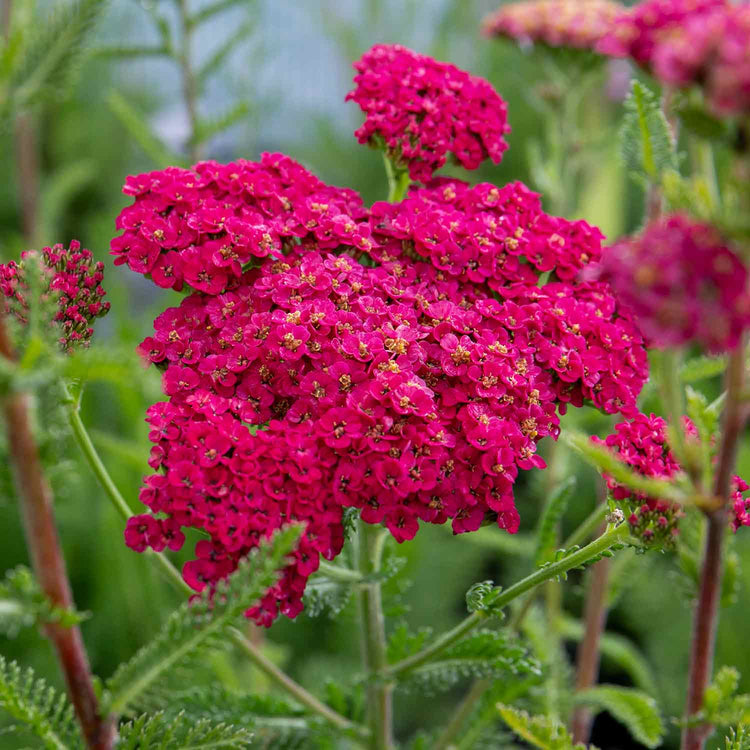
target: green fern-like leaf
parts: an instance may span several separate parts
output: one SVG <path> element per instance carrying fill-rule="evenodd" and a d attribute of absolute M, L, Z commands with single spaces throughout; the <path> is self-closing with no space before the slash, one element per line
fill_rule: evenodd
<path fill-rule="evenodd" d="M 435 692 L 449 689 L 461 680 L 512 674 L 517 676 L 541 675 L 541 668 L 539 662 L 530 656 L 526 648 L 515 638 L 502 631 L 490 630 L 477 630 L 441 653 L 440 658 L 419 667 L 409 673 L 404 683 L 405 687 L 416 686 L 424 692 Z"/>
<path fill-rule="evenodd" d="M 43 592 L 30 570 L 24 566 L 19 566 L 7 572 L 5 577 L 0 583 L 0 631 L 9 637 L 15 636 L 20 628 L 48 622 L 54 622 L 67 626 L 72 626 L 84 620 L 86 615 L 54 606 Z"/>
<path fill-rule="evenodd" d="M 433 632 L 432 628 L 424 627 L 415 632 L 411 631 L 406 623 L 400 623 L 394 630 L 388 641 L 387 650 L 388 662 L 395 663 L 421 651 L 429 641 Z"/>
<path fill-rule="evenodd" d="M 578 693 L 574 697 L 576 702 L 590 706 L 598 710 L 605 710 L 627 727 L 636 740 L 647 747 L 654 748 L 658 747 L 664 734 L 664 726 L 656 703 L 652 697 L 637 689 L 608 685 L 600 685 Z"/>
<path fill-rule="evenodd" d="M 216 135 L 226 130 L 247 116 L 250 111 L 250 106 L 248 102 L 240 101 L 221 114 L 209 120 L 201 120 L 197 125 L 196 131 L 191 139 L 191 144 L 196 145 L 202 144 L 209 140 Z"/>
<path fill-rule="evenodd" d="M 293 549 L 300 534 L 299 526 L 290 526 L 275 534 L 271 541 L 252 551 L 227 580 L 218 585 L 214 595 L 207 591 L 193 604 L 186 603 L 172 614 L 158 635 L 128 662 L 120 666 L 106 685 L 108 692 L 107 707 L 110 712 L 121 714 L 133 706 L 164 676 L 179 665 L 209 649 L 223 646 L 228 640 L 228 631 L 245 610 L 252 606 L 276 580 L 285 558 Z"/>
<path fill-rule="evenodd" d="M 574 745 L 571 737 L 564 725 L 542 716 L 531 716 L 526 712 L 498 702 L 497 709 L 502 719 L 515 734 L 532 746 L 541 750 L 583 750 L 584 745 Z"/>
<path fill-rule="evenodd" d="M 37 736 L 47 750 L 77 750 L 84 747 L 74 716 L 73 711 L 65 695 L 59 693 L 42 679 L 35 677 L 32 670 L 23 670 L 14 662 L 8 662 L 0 655 L 0 708 L 8 713 L 12 717 L 23 724 L 24 728 Z"/>
<path fill-rule="evenodd" d="M 558 525 L 568 506 L 569 501 L 576 486 L 576 478 L 572 476 L 559 484 L 551 494 L 540 518 L 537 529 L 537 545 L 535 555 L 535 565 L 539 566 L 553 559 L 558 543 Z"/>
<path fill-rule="evenodd" d="M 725 739 L 725 750 L 750 750 L 750 724 L 743 724 L 736 728 L 731 728 L 728 735 Z"/>
<path fill-rule="evenodd" d="M 723 666 L 717 673 L 714 679 L 704 693 L 703 718 L 709 723 L 724 726 L 731 725 L 750 724 L 750 694 L 737 694 L 740 680 L 740 674 L 734 667 Z"/>
<path fill-rule="evenodd" d="M 653 183 L 659 183 L 662 173 L 669 169 L 677 169 L 677 158 L 675 144 L 670 127 L 660 107 L 656 95 L 638 81 L 634 79 L 631 91 L 625 102 L 626 113 L 620 135 L 623 160 L 627 168 L 638 178 Z"/>
<path fill-rule="evenodd" d="M 680 379 L 686 383 L 691 383 L 712 378 L 722 374 L 726 369 L 728 359 L 725 355 L 717 356 L 702 355 L 688 360 L 680 367 Z"/>
<path fill-rule="evenodd" d="M 7 103 L 12 109 L 23 110 L 35 104 L 44 97 L 58 96 L 66 91 L 86 49 L 86 42 L 92 30 L 108 5 L 108 0 L 76 0 L 66 3 L 57 3 L 45 19 L 31 19 L 32 29 L 25 30 L 23 49 L 8 82 Z"/>
<path fill-rule="evenodd" d="M 167 716 L 163 711 L 152 716 L 143 715 L 121 726 L 118 750 L 242 750 L 249 748 L 253 735 L 249 730 L 221 723 L 217 724 L 207 719 L 189 720 L 185 712 L 181 712 L 173 716 Z"/>

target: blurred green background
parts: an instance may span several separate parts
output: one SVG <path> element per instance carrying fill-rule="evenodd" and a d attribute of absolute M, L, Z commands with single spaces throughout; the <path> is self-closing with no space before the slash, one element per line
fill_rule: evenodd
<path fill-rule="evenodd" d="M 220 116 L 241 100 L 249 104 L 245 117 L 205 145 L 203 156 L 225 162 L 238 157 L 254 159 L 264 150 L 280 150 L 298 159 L 326 181 L 357 188 L 368 202 L 386 197 L 381 155 L 357 145 L 351 133 L 361 120 L 357 107 L 343 101 L 351 85 L 351 62 L 375 42 L 399 42 L 488 78 L 507 101 L 512 132 L 504 162 L 464 176 L 503 184 L 518 178 L 538 188 L 528 157 L 545 133 L 546 122 L 528 96 L 550 84 L 535 55 L 480 36 L 479 21 L 496 6 L 492 0 L 245 0 L 199 28 L 192 43 L 197 65 L 208 60 L 235 32 L 243 38 L 207 83 L 198 107 L 203 117 Z M 189 126 L 176 64 L 157 56 L 120 59 L 95 52 L 111 45 L 159 45 L 159 37 L 150 11 L 159 11 L 174 28 L 178 20 L 172 0 L 113 0 L 89 43 L 93 53 L 86 56 L 72 92 L 22 119 L 37 156 L 37 206 L 31 226 L 24 227 L 17 158 L 18 134 L 11 127 L 0 135 L 0 244 L 3 260 L 17 257 L 22 249 L 78 239 L 107 265 L 105 284 L 113 310 L 97 327 L 94 345 L 119 351 L 129 377 L 92 383 L 84 394 L 84 418 L 116 481 L 134 508 L 149 449 L 143 411 L 161 396 L 158 373 L 142 368 L 132 350 L 150 331 L 154 315 L 177 299 L 123 268 L 114 269 L 107 254 L 116 216 L 128 200 L 119 192 L 126 175 L 161 167 L 159 152 L 121 112 L 124 100 L 168 149 L 185 157 Z M 146 560 L 123 546 L 122 523 L 87 470 L 63 424 L 46 426 L 44 450 L 57 500 L 56 509 L 77 606 L 94 614 L 82 626 L 95 673 L 106 676 L 153 634 L 179 599 Z M 398 593 L 396 618 L 441 630 L 451 626 L 465 613 L 464 592 L 474 581 L 491 578 L 504 584 L 528 572 L 529 561 L 514 553 L 524 547 L 499 531 L 453 538 L 446 528 L 422 528 L 414 541 L 397 548 L 414 585 Z M 609 629 L 628 636 L 641 648 L 653 670 L 665 715 L 681 714 L 690 620 L 690 595 L 671 555 L 648 555 L 627 568 L 628 586 L 609 618 Z M 581 145 L 596 154 L 570 202 L 574 214 L 599 225 L 612 238 L 638 225 L 642 195 L 628 183 L 617 159 L 616 126 L 629 73 L 626 66 L 603 70 L 584 109 L 579 144 L 570 144 L 572 159 Z M 270 654 L 307 686 L 321 686 L 328 676 L 351 677 L 358 665 L 354 607 L 350 604 L 338 618 L 301 616 L 293 622 L 283 619 L 262 635 Z M 716 664 L 735 664 L 750 682 L 750 655 L 745 654 L 750 591 L 741 585 L 734 603 L 723 611 Z M 464 686 L 432 698 L 398 693 L 396 701 L 397 733 L 404 740 L 420 727 L 429 727 L 462 695 Z M 0 571 L 27 562 L 15 496 L 7 469 L 0 470 Z M 36 631 L 0 642 L 0 652 L 60 684 L 51 649 Z M 563 527 L 569 533 L 594 507 L 595 475 L 571 456 L 566 471 L 579 476 L 578 492 Z M 263 678 L 229 655 L 207 665 L 203 679 L 266 689 Z M 544 474 L 525 476 L 516 493 L 524 534 L 533 529 L 545 496 Z M 602 748 L 637 747 L 622 728 L 600 716 L 592 740 Z M 564 586 L 567 610 L 580 613 L 583 576 L 576 574 Z M 590 412 L 572 417 L 589 429 L 606 432 L 611 422 Z M 601 679 L 628 684 L 627 676 L 605 660 Z M 740 541 L 740 568 L 750 567 L 750 548 Z M 18 748 L 18 740 L 0 737 L 0 749 Z M 43 19 L 51 4 L 39 1 L 35 12 Z M 676 747 L 677 730 L 671 729 L 668 747 Z M 750 459 L 744 450 L 745 476 L 750 476 Z M 18 2 L 27 11 L 33 0 Z"/>

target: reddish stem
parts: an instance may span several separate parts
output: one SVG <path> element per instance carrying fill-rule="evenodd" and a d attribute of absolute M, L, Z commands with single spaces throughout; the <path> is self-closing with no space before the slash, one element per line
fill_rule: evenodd
<path fill-rule="evenodd" d="M 745 361 L 744 337 L 731 355 L 726 375 L 727 393 L 723 427 L 714 486 L 714 494 L 721 506 L 708 514 L 708 524 L 698 599 L 695 607 L 686 711 L 686 718 L 692 718 L 701 710 L 705 691 L 712 674 L 722 576 L 722 543 L 728 521 L 726 509 L 730 502 L 731 484 L 737 453 L 740 434 L 745 421 L 745 411 L 741 402 L 744 379 Z M 684 729 L 682 737 L 682 750 L 702 750 L 713 728 L 707 724 L 698 724 Z"/>
<path fill-rule="evenodd" d="M 600 658 L 600 642 L 607 618 L 607 592 L 611 560 L 605 558 L 595 564 L 591 572 L 591 579 L 584 610 L 584 636 L 579 645 L 577 652 L 576 691 L 582 691 L 596 684 L 598 677 Z M 571 726 L 574 743 L 588 743 L 593 719 L 592 711 L 585 706 L 577 706 L 573 714 Z"/>
<path fill-rule="evenodd" d="M 24 529 L 32 565 L 41 588 L 54 606 L 71 610 L 74 605 L 53 513 L 52 492 L 46 480 L 31 426 L 29 394 L 18 392 L 9 395 L 3 404 L 11 463 L 13 467 L 18 488 Z M 92 750 L 111 750 L 116 735 L 114 721 L 100 716 L 91 673 L 80 630 L 77 626 L 68 627 L 53 623 L 46 623 L 44 630 L 56 650 L 72 703 L 88 746 Z M 0 317 L 0 354 L 10 360 L 14 358 L 4 321 Z"/>

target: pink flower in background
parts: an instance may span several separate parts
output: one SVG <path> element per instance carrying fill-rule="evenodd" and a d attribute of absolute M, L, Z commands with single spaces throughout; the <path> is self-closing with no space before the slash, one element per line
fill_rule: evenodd
<path fill-rule="evenodd" d="M 742 331 L 750 324 L 750 296 L 748 292 L 748 272 L 746 266 L 728 246 L 713 227 L 678 214 L 665 217 L 647 226 L 640 235 L 620 240 L 603 253 L 598 276 L 611 284 L 622 303 L 631 309 L 639 327 L 650 344 L 659 348 L 681 346 L 694 343 L 716 352 L 734 348 Z"/>
<path fill-rule="evenodd" d="M 382 147 L 395 164 L 407 170 L 412 179 L 426 182 L 436 170 L 445 165 L 448 153 L 466 169 L 476 169 L 486 158 L 498 164 L 508 146 L 503 136 L 509 132 L 506 104 L 488 82 L 450 65 L 419 54 L 399 45 L 375 45 L 356 62 L 355 89 L 347 95 L 347 100 L 354 100 L 366 115 L 365 123 L 355 132 L 358 141 Z"/>
<path fill-rule="evenodd" d="M 483 20 L 482 26 L 483 34 L 494 37 L 505 37 L 515 40 L 520 44 L 540 43 L 555 47 L 566 47 L 582 49 L 594 49 L 599 41 L 612 30 L 613 20 L 625 9 L 622 4 L 608 0 L 523 0 L 502 5 Z"/>

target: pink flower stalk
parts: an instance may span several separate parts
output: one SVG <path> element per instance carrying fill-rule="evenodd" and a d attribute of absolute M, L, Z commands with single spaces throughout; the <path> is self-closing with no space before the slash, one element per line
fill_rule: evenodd
<path fill-rule="evenodd" d="M 725 243 L 714 228 L 678 214 L 665 217 L 647 226 L 640 236 L 622 239 L 604 251 L 599 268 L 599 278 L 611 283 L 620 301 L 632 310 L 638 325 L 649 343 L 657 348 L 674 347 L 695 343 L 715 352 L 730 350 L 736 345 L 742 332 L 750 323 L 750 297 L 748 293 L 748 270 L 740 259 Z"/>
<path fill-rule="evenodd" d="M 61 329 L 60 344 L 63 351 L 70 352 L 76 346 L 88 347 L 93 331 L 92 324 L 95 318 L 105 315 L 110 310 L 110 303 L 102 301 L 106 293 L 101 285 L 104 267 L 102 262 L 94 263 L 92 254 L 89 250 L 81 249 L 79 241 L 73 240 L 67 250 L 62 244 L 44 248 L 39 254 L 35 250 L 22 253 L 20 264 L 13 261 L 0 266 L 0 290 L 7 301 L 8 310 L 22 322 L 26 322 L 29 303 L 28 297 L 29 289 L 26 277 L 26 269 L 29 263 L 37 263 L 46 284 L 42 292 L 43 300 L 51 297 L 57 301 L 57 310 L 52 322 Z"/>
<path fill-rule="evenodd" d="M 292 617 L 299 612 L 306 579 L 324 558 L 333 559 L 343 545 L 342 510 L 356 506 L 366 522 L 385 525 L 398 542 L 413 538 L 421 522 L 452 524 L 455 533 L 474 530 L 488 520 L 513 533 L 519 525 L 512 488 L 520 471 L 545 466 L 535 450 L 540 439 L 559 434 L 559 412 L 588 400 L 607 412 L 634 413 L 636 398 L 647 376 L 646 354 L 634 323 L 617 306 L 606 284 L 575 281 L 580 270 L 600 255 L 601 233 L 593 227 L 544 214 L 537 196 L 518 182 L 503 188 L 438 180 L 398 204 L 378 203 L 368 212 L 354 193 L 325 186 L 307 173 L 317 197 L 263 196 L 236 187 L 235 174 L 262 174 L 271 157 L 258 164 L 200 164 L 193 169 L 131 178 L 128 185 L 145 185 L 119 222 L 129 240 L 114 240 L 115 254 L 128 253 L 139 230 L 161 220 L 171 228 L 158 253 L 182 267 L 185 280 L 201 271 L 193 253 L 227 231 L 231 219 L 254 212 L 255 232 L 281 237 L 273 253 L 250 264 L 229 265 L 208 284 L 156 318 L 154 334 L 139 347 L 144 356 L 163 370 L 163 385 L 169 401 L 150 408 L 153 470 L 140 497 L 154 515 L 132 519 L 125 534 L 133 549 L 181 547 L 183 527 L 199 528 L 209 535 L 183 573 L 196 590 L 224 578 L 259 540 L 292 519 L 305 522 L 307 531 L 282 580 L 249 615 L 268 626 L 280 611 Z M 207 180 L 193 191 L 200 175 L 228 175 Z M 540 275 L 549 272 L 549 283 L 539 287 Z M 129 219 L 137 211 L 139 228 Z"/>
<path fill-rule="evenodd" d="M 354 79 L 356 88 L 346 96 L 357 103 L 365 114 L 365 123 L 354 133 L 360 142 L 385 148 L 386 154 L 397 166 L 408 170 L 412 179 L 425 182 L 445 164 L 448 152 L 466 169 L 476 169 L 487 157 L 497 164 L 508 146 L 503 136 L 509 132 L 506 104 L 488 82 L 450 65 L 419 54 L 399 45 L 374 45 L 354 66 L 358 73 Z"/>
<path fill-rule="evenodd" d="M 643 476 L 667 479 L 681 471 L 681 467 L 668 446 L 665 420 L 652 414 L 648 416 L 639 412 L 632 420 L 615 425 L 615 433 L 603 440 L 592 436 L 592 441 L 616 450 L 620 459 Z M 678 504 L 631 490 L 605 474 L 607 485 L 615 500 L 626 503 L 630 508 L 628 520 L 633 534 L 647 543 L 669 545 L 679 533 L 679 519 L 685 514 Z M 750 526 L 750 500 L 746 500 L 741 496 L 750 486 L 738 476 L 734 476 L 732 482 L 732 503 L 730 524 L 735 533 L 741 525 Z M 685 416 L 683 426 L 688 439 L 697 439 L 697 430 L 690 420 Z"/>
<path fill-rule="evenodd" d="M 594 49 L 600 40 L 611 31 L 614 19 L 624 10 L 624 6 L 610 0 L 524 0 L 502 5 L 494 12 L 485 18 L 482 25 L 483 33 L 489 36 L 506 37 L 515 40 L 522 45 L 541 43 L 553 47 L 567 47 L 581 49 Z"/>

